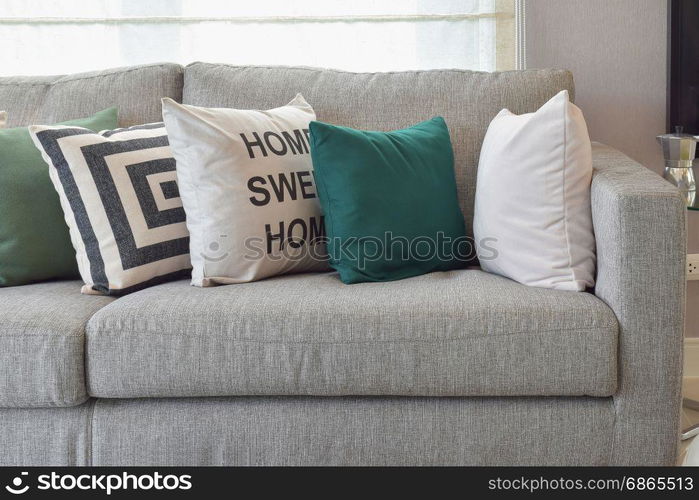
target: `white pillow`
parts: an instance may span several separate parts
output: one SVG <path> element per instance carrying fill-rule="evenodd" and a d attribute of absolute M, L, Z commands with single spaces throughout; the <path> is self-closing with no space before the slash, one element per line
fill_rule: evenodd
<path fill-rule="evenodd" d="M 156 123 L 96 133 L 84 128 L 65 126 L 30 126 L 29 130 L 35 144 L 48 164 L 50 177 L 58 194 L 76 253 L 79 270 L 84 282 L 83 293 L 94 294 L 121 295 L 169 280 L 189 275 L 189 243 L 184 210 L 178 193 L 174 159 L 170 150 L 164 124 Z"/>
<path fill-rule="evenodd" d="M 207 108 L 179 104 L 168 98 L 163 99 L 163 116 L 175 158 L 180 191 L 189 229 L 193 285 L 202 286 L 248 282 L 283 273 L 327 270 L 323 220 L 315 189 L 308 137 L 308 125 L 315 117 L 314 111 L 300 94 L 287 105 L 266 111 Z"/>
<path fill-rule="evenodd" d="M 561 91 L 534 113 L 515 115 L 504 108 L 491 122 L 482 145 L 478 169 L 474 216 L 474 231 L 481 267 L 486 271 L 502 275 L 527 285 L 565 290 L 581 291 L 594 285 L 595 261 L 595 243 L 591 216 L 590 187 L 592 175 L 591 145 L 585 121 L 579 108 L 569 102 L 568 91 Z"/>
<path fill-rule="evenodd" d="M 0 129 L 4 128 L 6 127 L 7 117 L 7 112 L 5 111 L 0 111 Z"/>

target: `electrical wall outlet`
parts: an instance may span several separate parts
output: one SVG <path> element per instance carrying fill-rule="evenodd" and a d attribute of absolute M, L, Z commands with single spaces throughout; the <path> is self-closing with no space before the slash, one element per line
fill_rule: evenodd
<path fill-rule="evenodd" d="M 699 280 L 699 254 L 688 254 L 687 257 L 686 275 L 688 280 Z"/>

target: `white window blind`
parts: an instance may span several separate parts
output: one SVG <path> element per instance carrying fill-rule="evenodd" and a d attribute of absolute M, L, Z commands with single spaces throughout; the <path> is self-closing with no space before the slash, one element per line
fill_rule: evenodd
<path fill-rule="evenodd" d="M 393 71 L 414 69 L 459 68 L 489 71 L 515 69 L 517 57 L 515 0 L 284 0 L 259 0 L 251 2 L 219 0 L 1 0 L 0 5 L 0 75 L 36 74 L 59 74 L 162 61 L 185 63 L 199 60 L 244 65 L 302 65 L 360 71 Z"/>

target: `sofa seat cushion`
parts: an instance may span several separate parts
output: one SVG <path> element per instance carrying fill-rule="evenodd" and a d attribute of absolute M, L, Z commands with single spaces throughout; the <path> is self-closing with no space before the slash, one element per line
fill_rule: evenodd
<path fill-rule="evenodd" d="M 83 403 L 87 398 L 84 371 L 85 324 L 95 311 L 113 301 L 108 297 L 80 295 L 81 281 L 62 281 L 14 287 L 0 288 L 0 407 L 52 407 L 73 406 Z"/>
<path fill-rule="evenodd" d="M 430 274 L 387 283 L 342 284 L 335 273 L 291 275 L 256 282 L 204 289 L 191 287 L 186 280 L 164 284 L 123 297 L 97 312 L 88 323 L 86 351 L 88 391 L 92 396 L 114 398 L 261 395 L 437 395 L 441 396 L 500 395 L 578 395 L 609 396 L 616 391 L 616 369 L 617 320 L 611 310 L 593 295 L 528 287 L 475 269 Z"/>

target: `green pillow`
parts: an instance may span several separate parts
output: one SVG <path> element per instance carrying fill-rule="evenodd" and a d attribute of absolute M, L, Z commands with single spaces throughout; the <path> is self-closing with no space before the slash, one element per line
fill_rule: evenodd
<path fill-rule="evenodd" d="M 315 121 L 310 123 L 311 153 L 319 199 L 324 215 L 330 263 L 344 283 L 397 280 L 434 271 L 442 271 L 463 267 L 470 257 L 471 246 L 466 237 L 464 219 L 459 207 L 455 180 L 453 152 L 448 129 L 442 117 L 436 117 L 406 129 L 389 132 L 362 131 Z"/>
<path fill-rule="evenodd" d="M 27 128 L 0 129 L 0 286 L 16 286 L 49 279 L 68 279 L 79 278 L 76 256 L 58 197 L 49 176 L 49 168 L 33 143 Z M 117 108 L 108 108 L 88 118 L 69 121 L 61 124 L 83 127 L 96 131 L 117 128 Z"/>

